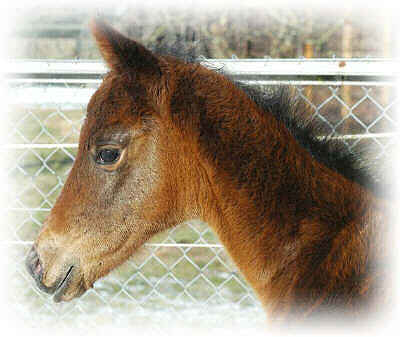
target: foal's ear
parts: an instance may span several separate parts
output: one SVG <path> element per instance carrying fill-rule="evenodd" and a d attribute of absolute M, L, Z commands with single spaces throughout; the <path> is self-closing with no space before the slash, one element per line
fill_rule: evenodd
<path fill-rule="evenodd" d="M 96 41 L 103 58 L 107 64 L 109 68 L 118 72 L 122 72 L 129 69 L 139 72 L 146 72 L 147 76 L 150 73 L 160 76 L 161 75 L 160 60 L 150 51 L 140 44 L 128 38 L 114 29 L 103 21 L 99 19 L 93 19 L 90 23 L 91 31 Z"/>

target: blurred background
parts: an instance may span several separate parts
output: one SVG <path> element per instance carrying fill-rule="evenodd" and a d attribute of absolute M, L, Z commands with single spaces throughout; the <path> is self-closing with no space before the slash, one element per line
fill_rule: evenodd
<path fill-rule="evenodd" d="M 346 57 L 393 57 L 396 46 L 394 23 L 388 13 L 388 8 L 382 7 L 378 9 L 350 4 L 331 8 L 313 6 L 295 7 L 274 5 L 270 7 L 257 5 L 231 5 L 205 8 L 200 5 L 186 6 L 162 5 L 151 2 L 139 4 L 133 1 L 119 1 L 117 5 L 81 8 L 72 7 L 50 8 L 45 5 L 20 11 L 19 21 L 12 30 L 8 52 L 10 57 L 17 58 L 71 59 L 99 59 L 100 55 L 95 47 L 88 30 L 88 21 L 92 16 L 101 15 L 110 23 L 130 37 L 138 40 L 147 45 L 165 39 L 169 40 L 178 37 L 183 40 L 191 42 L 196 41 L 201 45 L 201 51 L 206 58 L 229 58 L 233 55 L 239 58 L 253 58 Z"/>
<path fill-rule="evenodd" d="M 201 55 L 208 59 L 294 59 L 299 62 L 309 59 L 327 59 L 333 62 L 338 58 L 352 58 L 364 65 L 364 73 L 357 80 L 322 76 L 309 77 L 313 84 L 305 84 L 292 74 L 297 96 L 309 105 L 313 114 L 325 123 L 324 134 L 351 136 L 344 141 L 351 151 L 368 149 L 371 160 L 380 161 L 382 170 L 390 169 L 394 150 L 398 147 L 397 96 L 392 78 L 369 78 L 367 70 L 371 60 L 394 58 L 397 45 L 395 23 L 386 9 L 374 10 L 365 6 L 309 7 L 273 6 L 269 8 L 250 2 L 246 5 L 199 5 L 192 1 L 182 6 L 150 2 L 118 1 L 118 3 L 90 6 L 78 6 L 39 4 L 20 8 L 15 23 L 9 32 L 6 55 L 14 68 L 28 69 L 17 75 L 13 69 L 8 78 L 6 94 L 10 100 L 9 113 L 11 126 L 7 129 L 5 149 L 9 157 L 5 177 L 15 184 L 6 197 L 6 244 L 10 254 L 8 264 L 13 287 L 8 294 L 11 304 L 8 309 L 33 331 L 52 328 L 56 332 L 76 328 L 83 334 L 108 326 L 129 326 L 132 333 L 158 335 L 172 332 L 184 325 L 190 330 L 207 333 L 228 325 L 237 332 L 256 333 L 264 326 L 265 316 L 254 294 L 233 264 L 216 237 L 204 222 L 195 220 L 158 235 L 129 261 L 100 281 L 81 298 L 68 303 L 54 304 L 48 296 L 38 291 L 23 267 L 25 256 L 61 190 L 76 155 L 80 126 L 86 113 L 86 104 L 101 81 L 101 71 L 98 77 L 66 78 L 62 75 L 39 78 L 31 75 L 43 64 L 59 65 L 62 60 L 79 70 L 83 61 L 101 62 L 100 55 L 88 30 L 89 18 L 99 14 L 118 30 L 148 46 L 177 40 L 196 45 Z M 269 88 L 265 83 L 259 85 L 262 90 Z"/>

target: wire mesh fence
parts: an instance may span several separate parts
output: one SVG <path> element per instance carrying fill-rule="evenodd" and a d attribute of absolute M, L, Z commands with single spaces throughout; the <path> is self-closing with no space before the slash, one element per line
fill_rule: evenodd
<path fill-rule="evenodd" d="M 48 296 L 38 291 L 24 267 L 25 256 L 63 186 L 76 154 L 80 127 L 85 115 L 86 104 L 98 85 L 104 70 L 101 63 L 93 63 L 89 71 L 86 63 L 67 62 L 57 63 L 19 62 L 18 72 L 11 72 L 8 89 L 11 105 L 11 125 L 7 143 L 2 148 L 13 156 L 7 174 L 15 183 L 16 188 L 11 191 L 6 210 L 9 216 L 7 245 L 9 245 L 14 291 L 10 293 L 14 309 L 23 316 L 39 315 L 44 322 L 52 321 L 66 324 L 80 316 L 87 325 L 86 317 L 91 317 L 90 322 L 97 325 L 99 320 L 146 319 L 149 313 L 164 315 L 179 312 L 182 317 L 197 317 L 218 311 L 227 317 L 237 311 L 236 321 L 245 320 L 249 322 L 263 319 L 263 314 L 254 294 L 234 266 L 216 237 L 204 222 L 195 220 L 158 235 L 123 265 L 104 278 L 96 282 L 94 288 L 70 303 L 54 304 Z M 383 59 L 374 64 L 381 72 L 372 73 L 370 67 L 371 60 L 357 60 L 355 68 L 338 73 L 342 60 L 291 60 L 253 60 L 248 62 L 227 60 L 217 60 L 231 64 L 227 70 L 239 79 L 248 81 L 263 88 L 272 84 L 294 84 L 296 94 L 310 106 L 312 113 L 324 123 L 323 134 L 341 137 L 351 150 L 367 146 L 376 159 L 389 158 L 398 140 L 398 124 L 395 113 L 397 100 L 392 81 L 393 73 Z"/>

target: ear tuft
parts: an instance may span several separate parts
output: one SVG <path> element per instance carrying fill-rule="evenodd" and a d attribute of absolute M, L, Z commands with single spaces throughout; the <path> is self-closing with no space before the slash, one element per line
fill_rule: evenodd
<path fill-rule="evenodd" d="M 153 53 L 140 44 L 128 38 L 116 30 L 99 18 L 95 18 L 90 21 L 90 28 L 102 56 L 109 68 L 118 72 L 129 70 L 133 70 L 139 72 L 150 72 L 154 74 L 160 74 L 159 60 Z"/>

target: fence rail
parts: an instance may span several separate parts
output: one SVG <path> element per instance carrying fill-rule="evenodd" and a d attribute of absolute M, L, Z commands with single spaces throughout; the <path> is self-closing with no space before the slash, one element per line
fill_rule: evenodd
<path fill-rule="evenodd" d="M 353 59 L 339 58 L 337 59 L 223 59 L 204 60 L 200 63 L 211 68 L 222 69 L 233 76 L 235 80 L 254 81 L 263 84 L 272 84 L 278 82 L 300 82 L 304 84 L 324 85 L 328 84 L 341 85 L 347 84 L 356 85 L 394 85 L 394 80 L 399 74 L 400 61 L 392 59 L 371 58 L 367 59 Z M 104 63 L 96 61 L 19 60 L 14 60 L 7 65 L 6 77 L 13 81 L 24 81 L 54 83 L 84 83 L 98 83 L 107 71 Z"/>
<path fill-rule="evenodd" d="M 151 310 L 167 307 L 172 310 L 200 305 L 207 311 L 210 305 L 237 304 L 242 311 L 244 307 L 259 308 L 254 295 L 231 264 L 218 240 L 205 224 L 197 221 L 175 228 L 144 246 L 144 252 L 139 254 L 109 276 L 99 282 L 83 297 L 60 309 L 34 287 L 20 263 L 54 203 L 72 164 L 76 153 L 80 125 L 84 117 L 86 104 L 107 70 L 102 62 L 90 61 L 63 61 L 20 60 L 9 62 L 6 74 L 13 119 L 8 143 L 1 146 L 2 151 L 12 152 L 15 157 L 14 163 L 9 169 L 9 176 L 16 181 L 16 188 L 6 209 L 15 219 L 10 228 L 10 237 L 1 243 L 15 248 L 14 260 L 9 263 L 15 266 L 15 276 L 21 291 L 15 297 L 19 312 L 26 312 L 25 307 L 38 306 L 49 315 L 61 318 L 77 310 L 86 314 L 97 314 L 100 307 L 106 307 L 116 316 L 124 312 L 125 306 Z M 290 84 L 295 86 L 298 97 L 305 100 L 313 112 L 325 125 L 325 134 L 342 139 L 351 150 L 361 146 L 372 148 L 378 158 L 389 157 L 391 149 L 398 143 L 398 124 L 395 110 L 397 101 L 394 89 L 399 61 L 383 59 L 312 59 L 278 60 L 271 59 L 243 60 L 201 60 L 206 66 L 216 69 L 222 68 L 235 79 L 247 82 L 262 87 L 273 84 Z"/>

